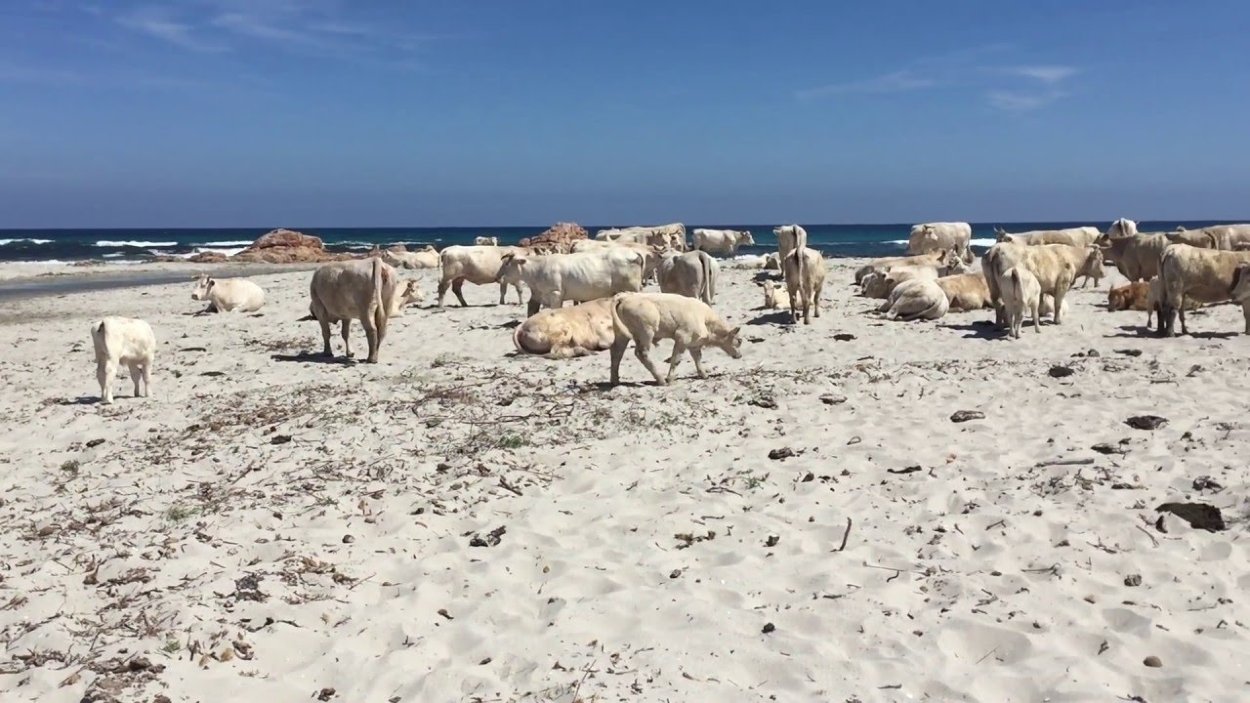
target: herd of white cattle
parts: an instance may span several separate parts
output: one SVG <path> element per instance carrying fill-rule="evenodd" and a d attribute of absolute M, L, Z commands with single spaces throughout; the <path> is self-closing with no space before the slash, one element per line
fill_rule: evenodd
<path fill-rule="evenodd" d="M 749 231 L 693 229 L 694 249 L 688 251 L 685 227 L 674 225 L 604 230 L 570 245 L 500 246 L 494 237 L 480 237 L 477 244 L 416 251 L 383 251 L 370 258 L 324 264 L 311 275 L 309 319 L 320 323 L 324 355 L 331 356 L 331 324 L 339 323 L 346 356 L 352 357 L 348 333 L 353 319 L 361 322 L 368 343 L 367 362 L 375 363 L 390 320 L 424 298 L 415 280 L 402 280 L 397 269 L 441 269 L 436 304 L 441 308 L 449 288 L 463 307 L 462 284 L 499 285 L 501 305 L 513 287 L 521 304 L 523 288 L 529 290 L 528 316 L 513 332 L 517 352 L 564 358 L 611 350 L 611 384 L 619 383 L 619 365 L 631 341 L 637 357 L 660 385 L 670 382 L 683 355 L 688 352 L 701 379 L 705 377 L 701 356 L 703 347 L 718 347 L 734 358 L 740 357 L 739 327 L 728 325 L 713 309 L 719 265 L 711 254 L 733 254 L 739 246 L 755 244 Z M 1177 314 L 1186 335 L 1185 309 L 1229 300 L 1241 304 L 1250 335 L 1250 225 L 1226 225 L 1170 232 L 1140 233 L 1132 220 L 1119 219 L 1104 233 L 1093 227 L 1014 233 L 998 231 L 998 241 L 983 256 L 976 270 L 969 223 L 929 223 L 913 226 L 906 255 L 872 260 L 857 270 L 854 279 L 865 297 L 885 299 L 877 311 L 894 320 L 936 320 L 953 311 L 994 309 L 997 324 L 1017 339 L 1027 314 L 1037 332 L 1045 315 L 1060 325 L 1066 306 L 1065 295 L 1079 277 L 1099 285 L 1105 263 L 1112 263 L 1130 282 L 1109 292 L 1109 309 L 1141 309 L 1158 315 L 1158 334 L 1170 337 Z M 780 280 L 760 280 L 766 309 L 789 310 L 792 323 L 818 318 L 827 265 L 801 225 L 776 226 L 777 253 L 735 259 L 735 266 L 780 270 Z M 111 385 L 121 365 L 129 369 L 136 397 L 148 396 L 156 341 L 150 324 L 134 318 L 106 317 L 91 326 L 102 403 L 112 403 Z M 265 292 L 251 280 L 198 277 L 191 298 L 209 303 L 206 312 L 253 312 L 264 306 Z M 648 356 L 655 341 L 673 340 L 667 375 Z M 660 293 L 641 292 L 650 280 L 657 281 Z"/>

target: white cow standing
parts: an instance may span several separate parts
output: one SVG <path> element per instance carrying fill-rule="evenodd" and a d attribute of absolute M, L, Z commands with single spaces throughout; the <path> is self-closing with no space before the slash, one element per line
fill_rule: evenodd
<path fill-rule="evenodd" d="M 525 284 L 530 290 L 527 313 L 532 316 L 542 307 L 559 308 L 565 301 L 584 302 L 612 296 L 618 292 L 641 291 L 646 259 L 642 253 L 623 247 L 612 247 L 607 249 L 578 253 L 530 256 L 522 255 L 505 255 L 499 270 L 500 283 Z"/>
<path fill-rule="evenodd" d="M 731 327 L 707 304 L 690 297 L 664 293 L 627 293 L 614 296 L 611 308 L 615 338 L 610 350 L 611 357 L 610 384 L 619 384 L 619 370 L 621 361 L 630 341 L 634 343 L 636 356 L 650 372 L 658 385 L 665 385 L 672 381 L 677 366 L 684 352 L 689 352 L 700 378 L 707 378 L 701 362 L 702 349 L 706 346 L 717 346 L 734 359 L 741 358 L 741 340 L 738 327 Z M 672 339 L 674 343 L 667 376 L 663 375 L 648 354 L 655 341 Z"/>
<path fill-rule="evenodd" d="M 129 370 L 134 386 L 134 397 L 149 397 L 151 373 L 156 347 L 155 337 L 149 324 L 143 320 L 121 317 L 107 317 L 92 324 L 91 333 L 97 367 L 97 378 L 101 391 L 101 403 L 113 404 L 112 382 L 120 365 L 125 365 Z"/>
<path fill-rule="evenodd" d="M 368 259 L 330 263 L 315 270 L 310 284 L 311 312 L 321 326 L 325 356 L 333 356 L 330 340 L 332 322 L 342 322 L 341 331 L 347 358 L 352 356 L 349 340 L 350 320 L 359 319 L 365 330 L 368 346 L 367 363 L 377 363 L 381 343 L 385 337 L 390 316 L 390 310 L 399 282 L 396 270 L 377 257 Z"/>
<path fill-rule="evenodd" d="M 718 254 L 732 255 L 739 246 L 753 246 L 755 242 L 752 235 L 749 231 L 739 231 L 697 228 L 692 231 L 693 248 L 711 253 Z"/>
<path fill-rule="evenodd" d="M 192 295 L 193 300 L 210 302 L 204 312 L 253 312 L 260 309 L 264 304 L 264 291 L 258 284 L 245 279 L 219 279 L 201 274 L 196 280 Z"/>
<path fill-rule="evenodd" d="M 672 253 L 662 259 L 657 270 L 658 283 L 662 292 L 679 294 L 699 299 L 710 305 L 714 302 L 719 265 L 709 254 L 703 251 L 692 251 L 680 254 Z"/>
<path fill-rule="evenodd" d="M 783 277 L 785 276 L 785 260 L 792 250 L 805 248 L 807 244 L 807 231 L 799 225 L 784 225 L 773 229 L 778 242 L 778 251 Z M 798 265 L 802 266 L 803 262 L 801 259 Z"/>

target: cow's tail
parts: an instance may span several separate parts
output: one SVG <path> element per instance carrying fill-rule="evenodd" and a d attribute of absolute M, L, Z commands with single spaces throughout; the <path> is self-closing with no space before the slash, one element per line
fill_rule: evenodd
<path fill-rule="evenodd" d="M 618 293 L 613 298 L 609 306 L 611 316 L 614 330 L 614 335 L 619 338 L 623 337 L 627 339 L 631 339 L 628 329 L 624 324 L 619 315 L 618 308 L 622 303 L 628 294 L 626 293 Z"/>
<path fill-rule="evenodd" d="M 523 347 L 520 340 L 520 336 L 524 322 L 521 323 L 514 328 L 514 332 L 512 336 L 513 343 L 516 350 L 521 353 L 529 353 L 528 350 Z"/>
<path fill-rule="evenodd" d="M 309 314 L 297 319 L 297 321 L 309 321 L 318 320 L 314 313 L 310 310 Z"/>
<path fill-rule="evenodd" d="M 379 259 L 372 259 L 371 281 L 372 285 L 371 316 L 378 331 L 379 338 L 385 334 L 388 316 L 387 306 L 389 297 L 386 289 L 387 277 L 386 264 Z"/>
<path fill-rule="evenodd" d="M 1018 268 L 1012 268 L 1011 283 L 1013 290 L 1013 299 L 1017 301 L 1023 301 L 1023 289 L 1021 277 Z"/>
<path fill-rule="evenodd" d="M 699 257 L 702 274 L 703 284 L 700 291 L 700 296 L 703 301 L 709 305 L 712 304 L 715 294 L 715 281 L 714 276 L 715 272 L 712 263 L 710 255 L 701 251 Z"/>
<path fill-rule="evenodd" d="M 795 246 L 796 256 L 796 269 L 798 276 L 797 284 L 801 287 L 805 278 L 804 274 L 805 258 L 806 233 L 799 225 L 794 225 Z"/>

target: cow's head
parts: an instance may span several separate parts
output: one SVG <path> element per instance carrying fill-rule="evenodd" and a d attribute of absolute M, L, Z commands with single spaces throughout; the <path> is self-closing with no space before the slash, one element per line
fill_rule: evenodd
<path fill-rule="evenodd" d="M 1010 236 L 1010 234 L 1000 227 L 996 226 L 994 229 L 995 237 L 996 241 L 1000 242 L 1007 241 Z"/>
<path fill-rule="evenodd" d="M 958 248 L 953 248 L 946 251 L 942 257 L 941 261 L 941 265 L 945 270 L 947 275 L 952 275 L 966 272 L 971 262 L 971 259 L 962 254 Z"/>
<path fill-rule="evenodd" d="M 738 245 L 752 246 L 756 245 L 751 232 L 749 231 L 744 231 L 739 234 L 738 241 Z"/>
<path fill-rule="evenodd" d="M 215 284 L 215 279 L 206 275 L 200 275 L 195 281 L 195 287 L 192 293 L 192 299 L 199 301 L 206 300 L 211 290 Z"/>
<path fill-rule="evenodd" d="M 729 328 L 723 321 L 714 331 L 708 330 L 712 332 L 711 344 L 720 348 L 731 357 L 735 359 L 740 359 L 742 355 L 741 350 L 742 340 L 740 334 L 740 327 L 736 326 Z"/>
<path fill-rule="evenodd" d="M 1104 237 L 1100 237 L 1101 240 L 1132 236 L 1138 233 L 1136 222 L 1125 218 L 1119 218 L 1110 225 Z"/>
<path fill-rule="evenodd" d="M 1108 292 L 1108 311 L 1118 311 L 1128 309 L 1132 295 L 1132 285 L 1111 288 Z"/>
<path fill-rule="evenodd" d="M 401 294 L 401 307 L 424 302 L 424 296 L 416 280 L 407 280 Z"/>
<path fill-rule="evenodd" d="M 1086 256 L 1081 268 L 1076 275 L 1092 277 L 1096 279 L 1100 279 L 1105 276 L 1104 265 L 1105 252 L 1099 247 L 1091 247 L 1086 250 Z"/>
<path fill-rule="evenodd" d="M 1230 295 L 1233 300 L 1244 305 L 1250 301 L 1250 264 L 1241 264 L 1234 270 Z"/>
<path fill-rule="evenodd" d="M 496 281 L 515 285 L 520 282 L 521 275 L 526 261 L 526 256 L 512 252 L 501 255 L 501 263 Z"/>

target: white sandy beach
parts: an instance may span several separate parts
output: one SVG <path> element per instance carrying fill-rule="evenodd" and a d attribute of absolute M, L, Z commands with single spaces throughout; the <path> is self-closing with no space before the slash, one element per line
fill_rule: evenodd
<path fill-rule="evenodd" d="M 866 313 L 880 302 L 853 297 L 854 259 L 832 261 L 824 315 L 806 327 L 762 310 L 751 272 L 724 269 L 716 308 L 748 337 L 741 361 L 713 350 L 703 357 L 713 377 L 700 382 L 687 358 L 671 387 L 655 387 L 631 352 L 622 363 L 622 387 L 608 389 L 608 353 L 562 362 L 513 355 L 511 330 L 524 308 L 494 305 L 497 288 L 465 286 L 471 308 L 412 308 L 393 322 L 377 366 L 298 357 L 321 349 L 317 323 L 295 321 L 308 311 L 307 271 L 259 275 L 270 303 L 257 315 L 200 315 L 186 283 L 4 301 L 0 413 L 0 699 L 6 701 L 305 701 L 439 703 L 446 701 L 1231 701 L 1250 698 L 1250 554 L 1247 549 L 1247 356 L 1240 308 L 1221 305 L 1189 316 L 1193 337 L 1158 339 L 1142 333 L 1146 313 L 1105 311 L 1106 287 L 1073 291 L 1066 323 L 1006 341 L 990 331 L 991 312 L 951 313 L 938 323 L 896 323 Z M 113 313 L 149 320 L 159 340 L 151 399 L 134 399 L 120 377 L 116 405 L 100 407 L 88 324 Z M 1207 502 L 1222 509 L 1227 531 L 1200 531 L 1155 507 L 1170 501 Z M 1159 415 L 1168 423 L 1153 431 L 1132 429 L 1126 418 Z M 952 423 L 960 410 L 980 411 L 985 419 Z M 363 355 L 365 336 L 356 324 L 353 345 Z M 422 277 L 429 306 L 435 280 Z"/>

